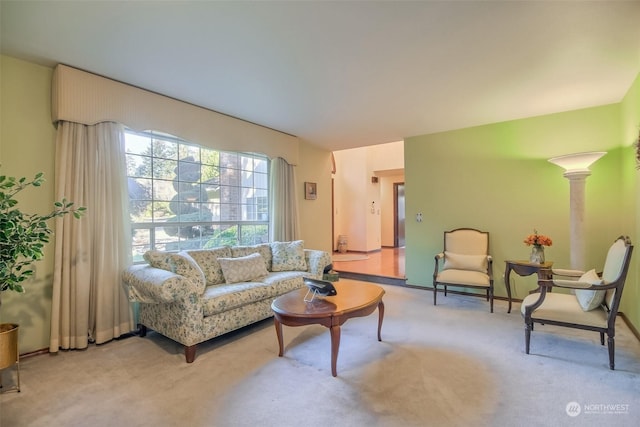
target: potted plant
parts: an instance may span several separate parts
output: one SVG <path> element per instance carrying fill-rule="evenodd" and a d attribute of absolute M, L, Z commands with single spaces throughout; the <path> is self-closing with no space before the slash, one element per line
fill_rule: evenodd
<path fill-rule="evenodd" d="M 50 219 L 70 214 L 79 219 L 84 211 L 84 207 L 74 208 L 74 204 L 64 199 L 55 203 L 52 211 L 44 215 L 23 213 L 18 207 L 18 201 L 15 196 L 28 187 L 40 187 L 44 181 L 43 173 L 37 173 L 33 179 L 9 177 L 0 174 L 0 305 L 2 293 L 6 291 L 25 292 L 24 285 L 25 281 L 34 274 L 32 264 L 43 257 L 44 246 L 48 243 L 52 232 L 47 223 Z M 0 324 L 0 371 L 18 361 L 17 339 L 18 331 L 18 325 L 13 323 Z"/>

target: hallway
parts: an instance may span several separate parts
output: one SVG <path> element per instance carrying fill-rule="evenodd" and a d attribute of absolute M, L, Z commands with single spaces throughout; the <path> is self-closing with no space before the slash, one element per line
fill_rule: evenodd
<path fill-rule="evenodd" d="M 398 248 L 383 248 L 379 251 L 367 253 L 361 253 L 351 252 L 350 254 L 367 256 L 367 259 L 350 261 L 333 261 L 333 268 L 340 273 L 340 277 L 358 279 L 362 280 L 365 279 L 376 282 L 381 283 L 404 285 L 405 279 L 405 247 Z"/>

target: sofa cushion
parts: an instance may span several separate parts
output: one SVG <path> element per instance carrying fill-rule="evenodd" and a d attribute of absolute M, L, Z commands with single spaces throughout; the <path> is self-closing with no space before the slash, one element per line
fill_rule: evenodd
<path fill-rule="evenodd" d="M 273 259 L 272 264 L 272 271 L 306 271 L 308 267 L 306 262 L 304 250 L 304 243 L 301 239 L 297 241 L 289 242 L 272 242 L 271 245 Z"/>
<path fill-rule="evenodd" d="M 450 269 L 465 270 L 477 271 L 486 273 L 488 268 L 487 255 L 470 255 L 460 254 L 448 251 L 445 251 L 445 261 L 443 267 L 444 270 Z"/>
<path fill-rule="evenodd" d="M 172 266 L 172 271 L 177 274 L 184 276 L 203 290 L 206 284 L 205 278 L 204 274 L 194 259 L 185 251 L 182 251 L 177 253 L 171 253 L 169 258 Z"/>
<path fill-rule="evenodd" d="M 230 256 L 235 258 L 240 257 L 246 256 L 255 253 L 260 253 L 264 259 L 267 270 L 271 271 L 272 267 L 272 255 L 271 246 L 267 243 L 263 243 L 265 244 L 260 244 L 248 246 L 235 246 L 231 247 L 231 254 Z"/>
<path fill-rule="evenodd" d="M 149 250 L 143 254 L 143 258 L 147 263 L 153 267 L 158 268 L 163 270 L 172 271 L 172 265 L 170 261 L 170 253 L 164 251 L 154 250 Z"/>
<path fill-rule="evenodd" d="M 204 296 L 202 301 L 203 309 L 203 313 L 205 317 L 214 315 L 246 305 L 255 303 L 262 300 L 269 298 L 272 291 L 268 285 L 260 282 L 245 282 L 228 285 L 222 285 L 210 286 L 205 289 Z"/>
<path fill-rule="evenodd" d="M 606 294 L 606 290 L 591 290 L 575 289 L 575 295 L 583 311 L 590 311 L 599 307 L 602 303 Z M 592 285 L 601 285 L 602 281 L 595 271 L 595 268 L 586 272 L 580 277 L 578 281 L 584 283 L 588 283 Z"/>
<path fill-rule="evenodd" d="M 276 297 L 297 289 L 305 287 L 303 279 L 306 275 L 304 272 L 298 271 L 284 271 L 282 272 L 272 272 L 262 279 L 263 283 L 269 286 L 270 291 L 269 294 L 270 297 Z"/>
<path fill-rule="evenodd" d="M 227 284 L 252 281 L 266 276 L 268 273 L 264 259 L 260 253 L 254 253 L 243 257 L 233 258 L 218 258 L 225 280 Z"/>
<path fill-rule="evenodd" d="M 217 258 L 226 258 L 232 256 L 231 248 L 229 246 L 219 247 L 219 248 L 199 250 L 189 250 L 187 252 L 196 262 L 203 272 L 206 280 L 207 285 L 209 285 L 225 283 L 225 279 L 220 265 Z"/>

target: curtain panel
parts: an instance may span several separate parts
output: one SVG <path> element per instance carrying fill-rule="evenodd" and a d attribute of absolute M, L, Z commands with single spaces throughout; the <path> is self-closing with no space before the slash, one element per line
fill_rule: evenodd
<path fill-rule="evenodd" d="M 58 122 L 56 145 L 56 200 L 64 198 L 87 208 L 85 215 L 79 220 L 70 215 L 56 219 L 55 227 L 56 233 L 55 245 L 50 350 L 55 353 L 60 349 L 84 349 L 92 342 L 100 344 L 133 330 L 133 323 L 130 306 L 121 283 L 120 275 L 123 269 L 130 264 L 128 198 L 124 144 L 124 127 L 117 123 L 107 122 L 89 126 L 68 122 Z"/>
<path fill-rule="evenodd" d="M 271 160 L 270 177 L 270 205 L 272 211 L 270 217 L 270 241 L 292 241 L 298 239 L 300 232 L 296 186 L 295 166 L 289 164 L 285 159 L 279 157 Z"/>

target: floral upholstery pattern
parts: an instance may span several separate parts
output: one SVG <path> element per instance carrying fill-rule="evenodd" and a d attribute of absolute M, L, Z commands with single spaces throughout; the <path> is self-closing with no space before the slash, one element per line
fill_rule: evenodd
<path fill-rule="evenodd" d="M 185 277 L 193 282 L 203 292 L 206 285 L 205 277 L 203 271 L 192 257 L 187 252 L 182 251 L 178 253 L 172 253 L 170 257 L 170 262 L 172 266 L 172 271 L 177 274 Z"/>
<path fill-rule="evenodd" d="M 231 257 L 237 258 L 257 253 L 261 254 L 265 262 L 266 267 L 268 271 L 272 271 L 272 252 L 270 244 L 266 243 L 267 244 L 260 244 L 249 246 L 235 246 L 231 248 Z"/>
<path fill-rule="evenodd" d="M 249 255 L 236 258 L 219 258 L 218 261 L 222 269 L 225 280 L 227 284 L 252 281 L 265 277 L 268 273 L 264 259 L 260 253 L 254 253 Z"/>
<path fill-rule="evenodd" d="M 153 267 L 169 271 L 173 270 L 170 261 L 170 254 L 166 252 L 157 250 L 149 250 L 143 254 L 143 258 L 147 263 Z"/>
<path fill-rule="evenodd" d="M 272 271 L 303 271 L 307 270 L 307 266 L 304 253 L 304 243 L 301 239 L 297 241 L 289 242 L 272 242 L 271 245 L 273 259 L 272 262 Z"/>
<path fill-rule="evenodd" d="M 189 250 L 187 252 L 195 261 L 202 270 L 205 276 L 207 286 L 217 284 L 225 283 L 225 279 L 220 265 L 218 261 L 218 258 L 232 257 L 231 247 L 227 246 L 205 250 Z"/>
<path fill-rule="evenodd" d="M 325 251 L 303 249 L 304 270 L 269 272 L 257 281 L 227 284 L 218 275 L 222 275 L 217 254 L 234 255 L 260 253 L 267 249 L 272 250 L 269 244 L 249 247 L 231 247 L 167 254 L 164 262 L 162 253 L 151 253 L 147 256 L 157 265 L 163 265 L 165 269 L 150 265 L 133 265 L 126 270 L 122 276 L 129 300 L 139 303 L 139 323 L 185 346 L 191 346 L 272 316 L 271 303 L 275 297 L 304 286 L 303 277 L 321 278 L 325 267 L 331 263 L 331 255 Z M 270 253 L 267 259 L 273 259 Z"/>
<path fill-rule="evenodd" d="M 198 288 L 189 280 L 185 277 L 166 270 L 155 268 L 149 265 L 135 265 L 127 269 L 123 274 L 123 279 L 129 300 L 135 302 L 154 304 L 167 303 L 173 303 L 180 297 L 184 295 L 199 292 Z"/>

